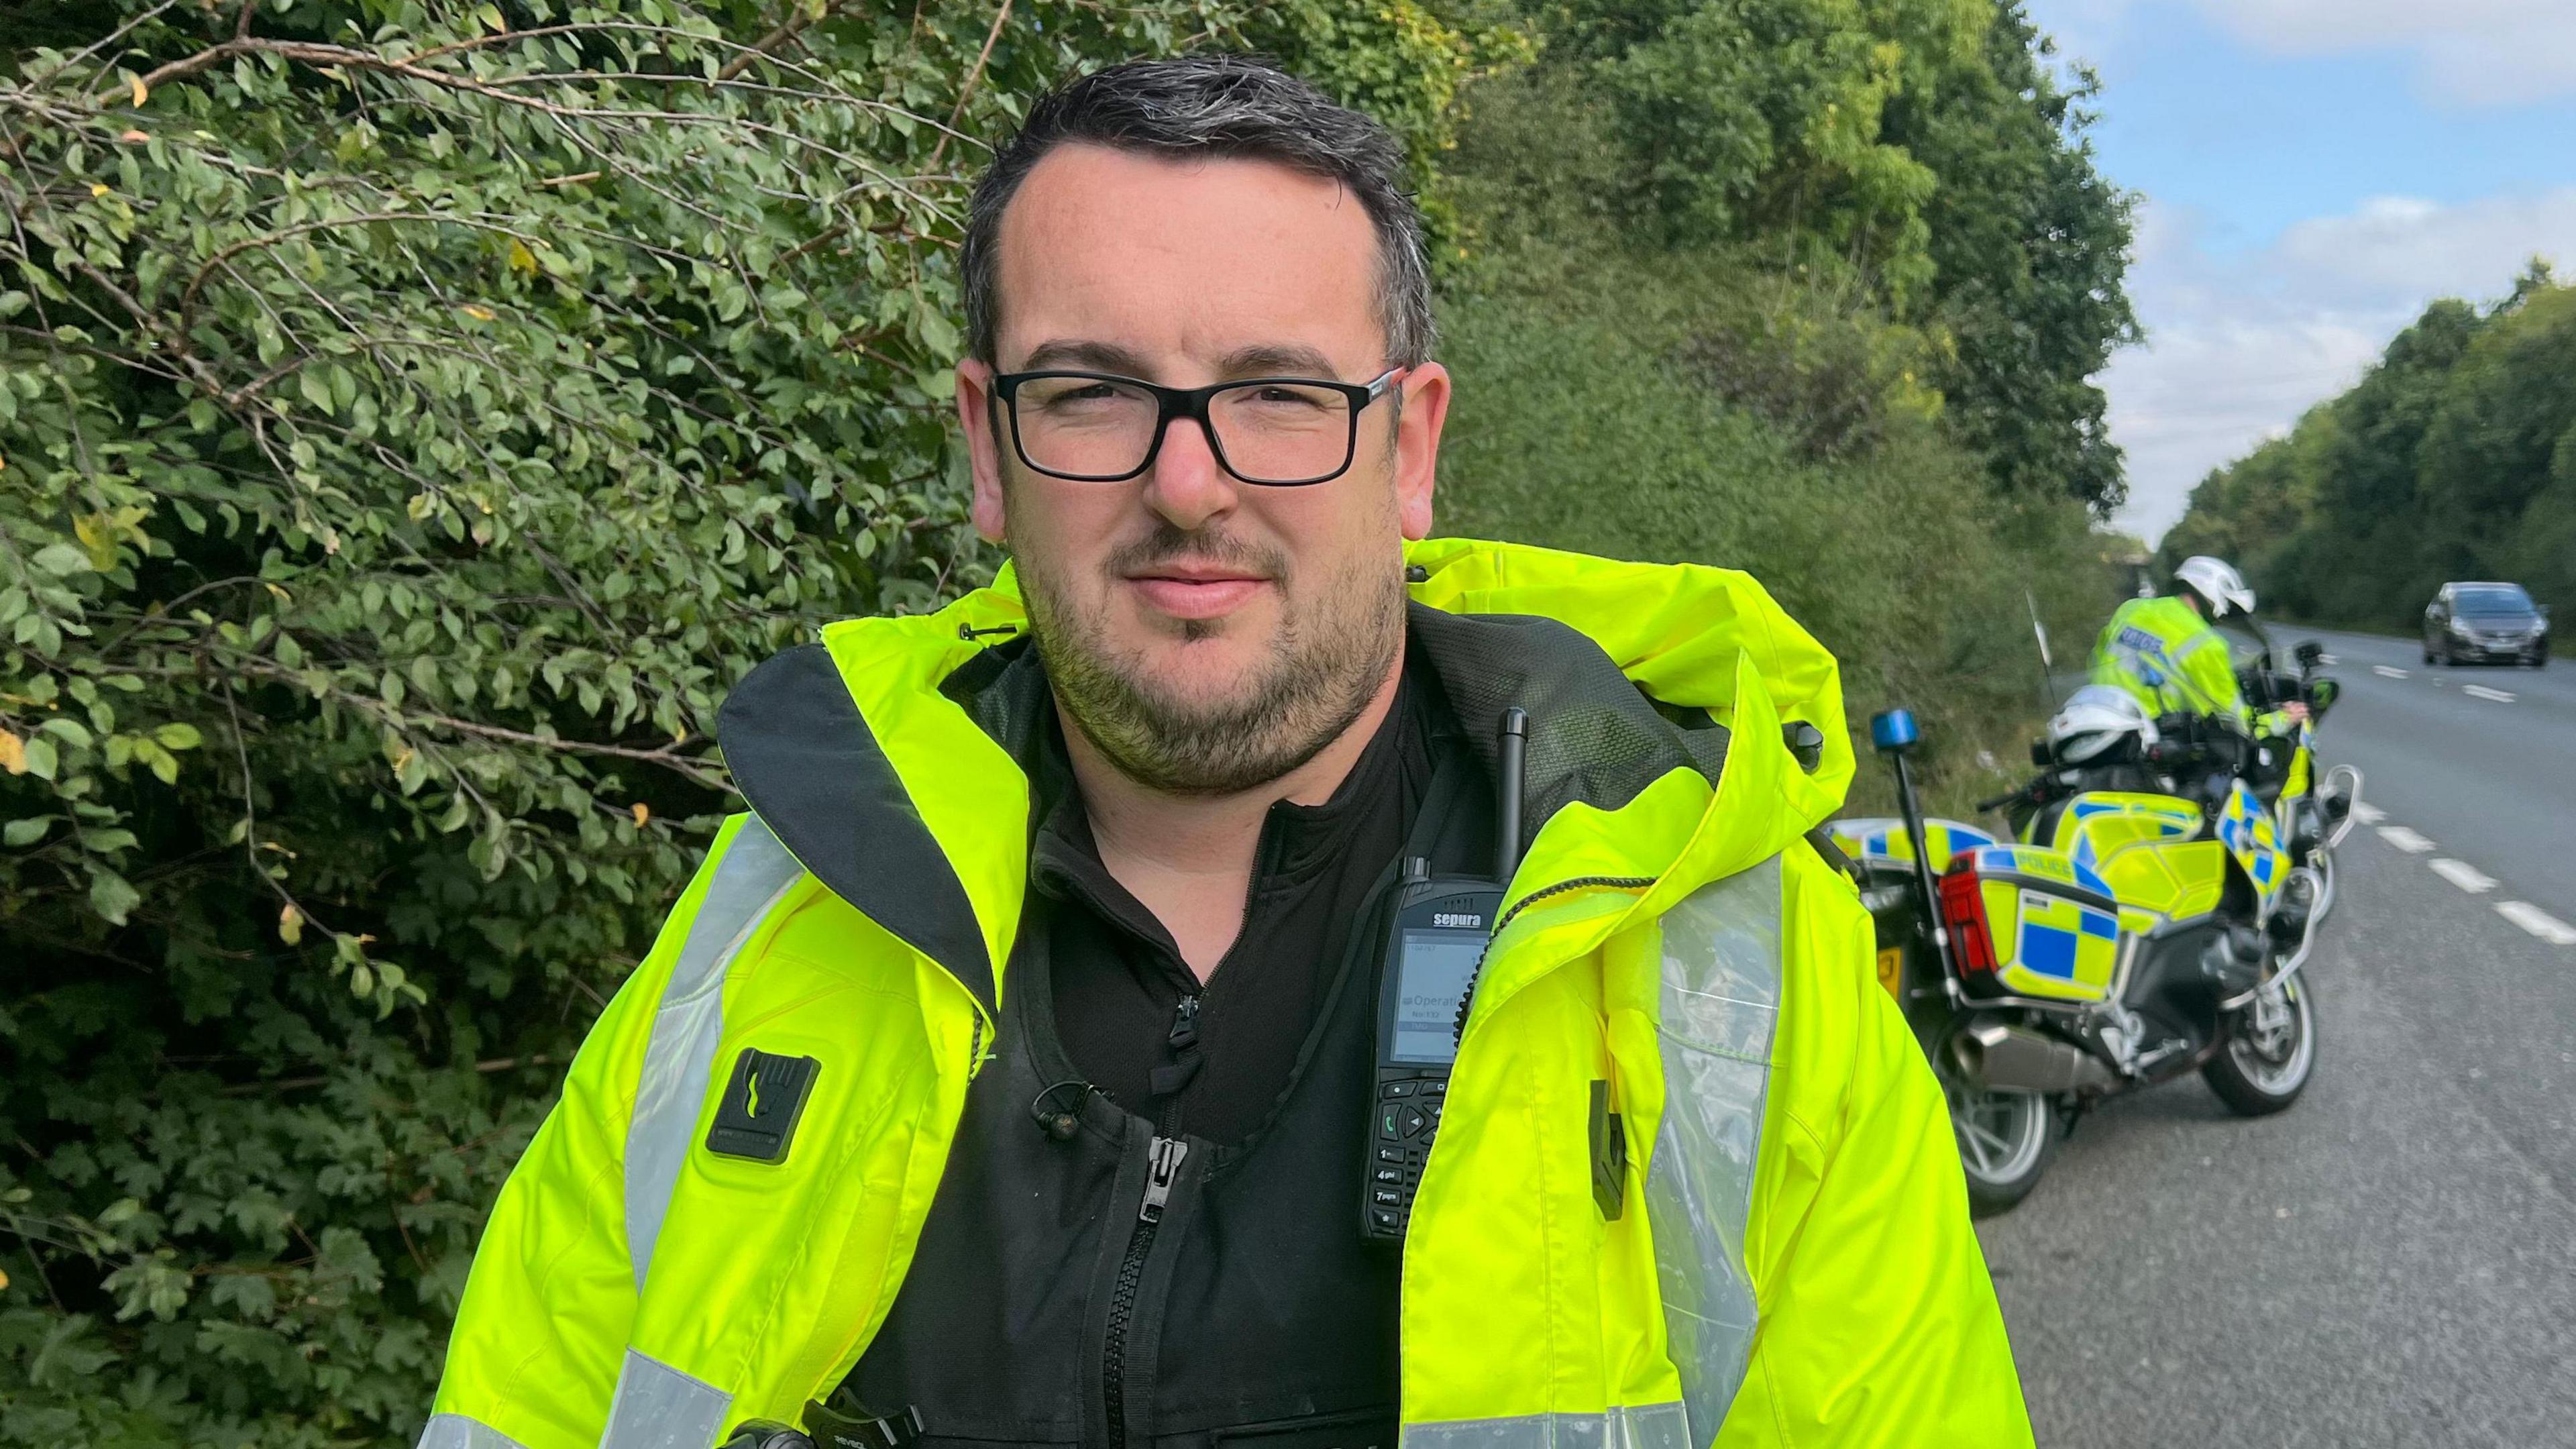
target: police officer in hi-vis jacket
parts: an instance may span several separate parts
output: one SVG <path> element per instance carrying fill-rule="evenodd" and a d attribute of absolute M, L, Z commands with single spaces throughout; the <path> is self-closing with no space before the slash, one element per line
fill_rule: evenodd
<path fill-rule="evenodd" d="M 956 388 L 979 529 L 1011 557 L 995 584 L 928 616 L 841 621 L 752 671 L 721 710 L 720 745 L 743 797 L 649 954 L 602 1015 L 494 1210 L 465 1291 L 424 1449 L 700 1449 L 713 1443 L 1124 1449 L 1607 1449 L 2029 1445 L 2031 1435 L 1939 1087 L 1873 969 L 1872 921 L 1808 836 L 1841 802 L 1854 768 L 1834 660 L 1746 575 L 1433 537 L 1435 468 L 1453 380 L 1436 360 L 1420 223 L 1388 132 L 1264 64 L 1205 56 L 1113 66 L 1040 99 L 976 188 L 962 257 L 969 343 Z M 1397 883 L 1491 870 L 1499 849 L 1516 862 L 1455 1011 L 1416 1034 L 1454 1060 L 1418 1085 L 1375 1076 Z M 1498 740 L 1526 736 L 1518 830 L 1497 802 Z M 1574 487 L 1616 503 L 1621 457 Z"/>

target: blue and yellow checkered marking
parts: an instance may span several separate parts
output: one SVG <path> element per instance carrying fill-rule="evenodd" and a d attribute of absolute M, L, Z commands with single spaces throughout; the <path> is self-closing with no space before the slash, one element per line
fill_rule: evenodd
<path fill-rule="evenodd" d="M 2119 927 L 2114 913 L 2066 898 L 2026 891 L 2021 894 L 2017 965 L 2038 975 L 2066 982 L 2101 982 L 2110 978 Z"/>
<path fill-rule="evenodd" d="M 1839 847 L 1856 860 L 1866 863 L 1911 864 L 1914 854 L 1900 821 L 1881 819 L 1836 820 L 1830 832 Z M 1964 824 L 1934 819 L 1925 821 L 1926 841 L 1936 870 L 1945 867 L 1953 856 L 1994 844 L 1993 836 Z"/>

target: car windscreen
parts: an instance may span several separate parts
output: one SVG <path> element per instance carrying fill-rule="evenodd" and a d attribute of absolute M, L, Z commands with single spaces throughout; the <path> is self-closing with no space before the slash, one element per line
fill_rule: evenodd
<path fill-rule="evenodd" d="M 2454 610 L 2461 614 L 2525 616 L 2534 612 L 2528 593 L 2518 586 L 2485 586 L 2457 590 L 2454 597 Z"/>

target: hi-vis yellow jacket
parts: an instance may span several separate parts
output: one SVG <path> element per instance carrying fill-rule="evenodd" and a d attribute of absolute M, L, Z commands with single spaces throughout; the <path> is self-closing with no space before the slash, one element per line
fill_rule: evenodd
<path fill-rule="evenodd" d="M 1585 635 L 1650 698 L 1725 726 L 1723 764 L 1672 767 L 1612 806 L 1572 799 L 1537 826 L 1477 991 L 1402 1257 L 1400 1370 L 1405 1449 L 1698 1449 L 1702 1446 L 2020 1446 L 2032 1441 L 2000 1314 L 1968 1217 L 1950 1125 L 1925 1059 L 1872 973 L 1873 930 L 1853 891 L 1800 837 L 1839 804 L 1854 768 L 1834 660 L 1745 575 L 1706 567 L 1628 565 L 1527 548 L 1443 540 L 1412 547 L 1415 604 Z M 758 723 L 785 767 L 744 787 L 754 811 L 729 821 L 648 957 L 612 1001 L 576 1058 L 558 1104 L 503 1190 L 474 1261 L 424 1449 L 700 1449 L 748 1418 L 794 1422 L 848 1373 L 887 1313 L 916 1246 L 971 1081 L 984 1059 L 1027 883 L 1028 782 L 1010 756 L 937 686 L 1023 615 L 1009 575 L 936 615 L 834 624 L 807 656 L 821 685 Z M 821 1062 L 784 1161 L 762 1162 L 706 1146 L 726 1075 L 747 1049 Z M 1593 1197 L 1589 1084 L 1607 1079 L 1628 1140 L 1622 1212 L 1609 1219 Z M 1781 740 L 1789 719 L 1823 732 L 1822 763 L 1805 771 Z M 829 789 L 847 804 L 790 826 L 792 794 Z"/>
<path fill-rule="evenodd" d="M 2137 698 L 2151 716 L 2175 712 L 2216 716 L 2250 729 L 2258 723 L 2243 697 L 2225 637 L 2180 597 L 2163 596 L 2128 600 L 2119 606 L 2106 624 L 2091 656 L 2091 682 L 2117 686 Z"/>

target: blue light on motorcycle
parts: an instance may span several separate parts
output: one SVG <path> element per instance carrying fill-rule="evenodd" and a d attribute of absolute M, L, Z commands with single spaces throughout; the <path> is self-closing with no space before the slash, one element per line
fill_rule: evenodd
<path fill-rule="evenodd" d="M 1871 738 L 1875 749 L 1884 752 L 1906 749 L 1918 742 L 1920 732 L 1910 710 L 1894 709 L 1874 714 L 1871 720 Z"/>

